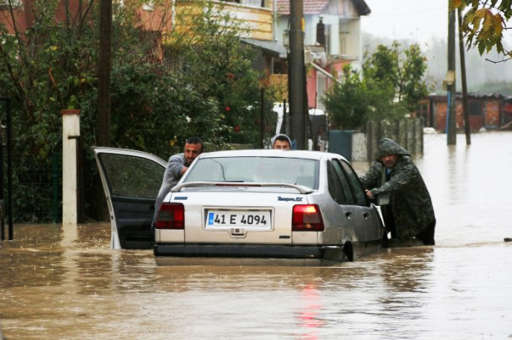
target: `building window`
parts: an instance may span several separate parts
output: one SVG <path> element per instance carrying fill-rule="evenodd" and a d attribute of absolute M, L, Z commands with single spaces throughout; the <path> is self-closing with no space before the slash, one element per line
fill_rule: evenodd
<path fill-rule="evenodd" d="M 480 101 L 479 101 L 474 100 L 469 102 L 469 115 L 476 116 L 481 116 L 483 112 L 482 109 L 482 105 Z"/>
<path fill-rule="evenodd" d="M 349 44 L 348 40 L 350 35 L 350 31 L 348 29 L 348 25 L 344 25 L 343 23 L 340 23 L 339 28 L 339 54 L 342 55 L 348 55 L 348 44 Z"/>
<path fill-rule="evenodd" d="M 289 46 L 289 31 L 288 29 L 283 32 L 283 45 L 287 47 Z"/>
<path fill-rule="evenodd" d="M 0 9 L 8 9 L 9 7 L 9 0 L 0 0 Z M 10 2 L 13 7 L 18 7 L 22 6 L 22 0 L 11 0 Z"/>
<path fill-rule="evenodd" d="M 317 93 L 316 104 L 316 108 L 323 110 L 325 110 L 325 106 L 322 99 L 324 97 L 327 90 L 326 86 L 327 80 L 327 78 L 323 75 L 318 72 L 317 73 Z"/>
<path fill-rule="evenodd" d="M 142 9 L 146 11 L 153 11 L 154 9 L 154 1 L 149 1 L 145 2 L 142 6 Z"/>
<path fill-rule="evenodd" d="M 339 27 L 339 51 L 340 55 L 351 57 L 357 57 L 359 45 L 356 40 L 359 39 L 358 26 L 358 21 L 351 19 L 349 20 L 340 20 Z"/>
<path fill-rule="evenodd" d="M 325 24 L 325 50 L 328 56 L 329 55 L 332 53 L 331 48 L 331 32 L 332 26 L 329 24 Z"/>
<path fill-rule="evenodd" d="M 243 5 L 251 6 L 256 7 L 262 7 L 262 8 L 266 7 L 267 3 L 269 3 L 269 1 L 261 0 L 223 0 L 226 2 L 232 2 L 237 3 Z"/>
<path fill-rule="evenodd" d="M 428 116 L 428 104 L 426 103 L 420 103 L 418 107 L 418 116 L 421 117 L 422 117 L 426 120 Z"/>

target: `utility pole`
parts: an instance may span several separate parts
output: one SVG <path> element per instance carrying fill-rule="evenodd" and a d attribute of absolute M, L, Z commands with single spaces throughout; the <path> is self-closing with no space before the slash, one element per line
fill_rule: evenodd
<path fill-rule="evenodd" d="M 7 206 L 8 228 L 8 240 L 13 240 L 13 233 L 14 229 L 13 226 L 12 203 L 12 137 L 11 139 L 12 131 L 12 122 L 10 104 L 10 99 L 8 98 L 0 97 L 0 102 L 5 102 L 6 120 L 6 134 L 5 138 L 7 150 Z M 0 182 L 1 193 L 0 194 L 0 203 L 1 233 L 1 240 L 4 241 L 4 212 L 5 204 L 3 194 L 3 161 L 3 151 L 4 149 L 2 133 L 0 133 L 0 162 L 2 163 L 0 166 L 1 171 Z"/>
<path fill-rule="evenodd" d="M 462 19 L 461 10 L 460 7 L 457 11 L 458 21 L 459 45 L 459 49 L 461 69 L 462 96 L 463 110 L 464 121 L 464 125 L 466 140 L 466 145 L 471 145 L 471 130 L 469 118 L 468 95 L 467 91 L 467 87 L 466 68 L 465 61 L 464 40 L 462 30 Z"/>
<path fill-rule="evenodd" d="M 111 42 L 112 20 L 112 0 L 100 0 L 100 13 L 99 42 L 98 65 L 97 71 L 98 73 L 98 110 L 96 120 L 96 143 L 100 146 L 110 146 L 110 123 L 111 105 L 110 88 L 111 66 Z"/>
<path fill-rule="evenodd" d="M 98 80 L 98 97 L 97 101 L 98 105 L 96 119 L 95 133 L 97 146 L 110 146 L 111 99 L 110 90 L 111 68 L 111 53 L 112 23 L 112 0 L 99 0 L 99 14 L 100 18 L 99 29 L 99 44 L 97 72 Z M 96 197 L 96 213 L 99 218 L 108 220 L 108 212 L 103 192 L 99 179 L 96 183 L 95 193 Z"/>
<path fill-rule="evenodd" d="M 305 114 L 304 109 L 306 106 L 304 93 L 306 93 L 305 78 L 304 53 L 303 9 L 303 0 L 294 0 L 290 2 L 290 25 L 289 38 L 290 42 L 289 67 L 288 79 L 291 128 L 291 137 L 295 142 L 296 149 L 301 150 L 305 149 Z"/>
<path fill-rule="evenodd" d="M 447 145 L 456 145 L 456 110 L 455 106 L 456 104 L 455 59 L 455 11 L 452 5 L 453 0 L 449 0 L 448 17 L 448 69 L 446 81 L 447 89 L 447 97 L 448 101 L 447 106 L 447 125 L 446 129 L 447 135 Z"/>

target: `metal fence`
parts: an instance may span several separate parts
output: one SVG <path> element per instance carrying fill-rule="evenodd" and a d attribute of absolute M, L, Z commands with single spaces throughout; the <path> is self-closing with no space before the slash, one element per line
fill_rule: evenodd
<path fill-rule="evenodd" d="M 12 204 L 13 218 L 15 222 L 33 222 L 31 223 L 50 222 L 57 223 L 61 221 L 61 199 L 62 195 L 61 172 L 61 161 L 62 156 L 60 152 L 56 152 L 48 156 L 48 162 L 39 162 L 22 159 L 13 158 L 13 181 Z"/>
<path fill-rule="evenodd" d="M 391 138 L 408 150 L 413 156 L 423 154 L 423 127 L 424 123 L 422 118 L 405 118 L 400 120 L 390 121 L 369 121 L 366 126 L 366 131 L 367 159 L 370 161 L 375 159 L 377 152 L 377 144 L 380 139 L 384 137 Z"/>
<path fill-rule="evenodd" d="M 373 161 L 377 153 L 377 145 L 379 140 L 384 137 L 391 138 L 408 150 L 412 156 L 423 154 L 423 120 L 420 118 L 405 118 L 400 120 L 388 121 L 369 121 L 366 126 L 364 131 L 346 130 L 333 130 L 329 131 L 329 151 L 340 154 L 352 161 Z"/>

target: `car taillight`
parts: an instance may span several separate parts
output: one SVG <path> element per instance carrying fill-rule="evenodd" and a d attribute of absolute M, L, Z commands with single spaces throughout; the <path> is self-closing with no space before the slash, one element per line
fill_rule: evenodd
<path fill-rule="evenodd" d="M 292 231 L 323 231 L 324 227 L 320 210 L 317 204 L 311 204 L 309 205 L 296 205 L 293 207 L 292 224 Z"/>
<path fill-rule="evenodd" d="M 162 203 L 159 210 L 158 217 L 155 223 L 155 227 L 159 229 L 184 229 L 184 208 L 183 204 L 179 203 Z"/>

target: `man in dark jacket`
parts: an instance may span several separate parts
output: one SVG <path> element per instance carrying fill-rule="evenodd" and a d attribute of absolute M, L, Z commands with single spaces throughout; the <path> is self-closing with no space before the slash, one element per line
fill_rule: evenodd
<path fill-rule="evenodd" d="M 392 238 L 404 241 L 418 239 L 426 245 L 435 245 L 434 236 L 436 220 L 430 196 L 428 191 L 419 171 L 412 161 L 409 152 L 397 143 L 389 138 L 382 138 L 378 144 L 377 161 L 373 163 L 369 170 L 361 179 L 368 198 L 377 200 L 377 204 L 381 205 L 386 227 L 391 232 Z"/>

